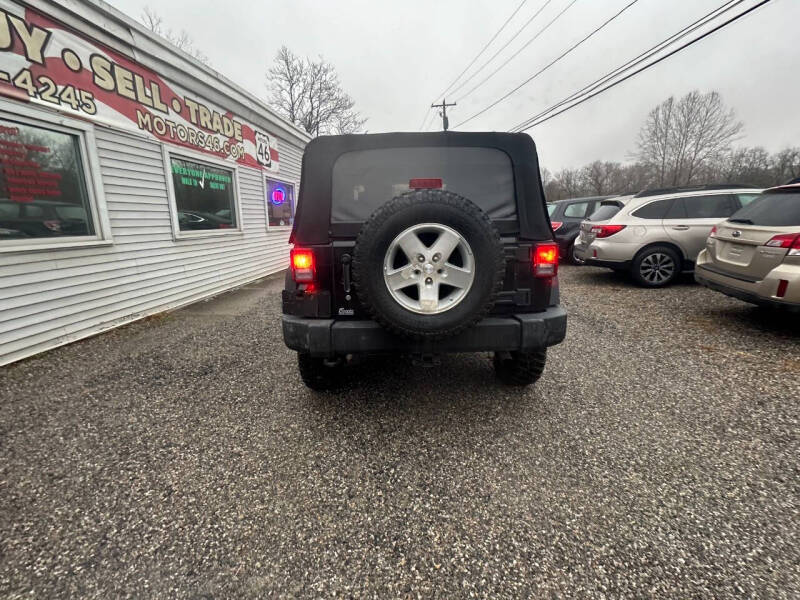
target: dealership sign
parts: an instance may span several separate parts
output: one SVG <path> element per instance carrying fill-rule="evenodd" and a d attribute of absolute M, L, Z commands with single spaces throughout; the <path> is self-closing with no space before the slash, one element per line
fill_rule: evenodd
<path fill-rule="evenodd" d="M 278 172 L 279 160 L 276 138 L 238 118 L 229 111 L 205 101 L 127 58 L 43 15 L 15 3 L 3 2 L 0 11 L 0 94 L 50 107 L 84 118 L 127 129 L 133 128 L 157 139 L 271 172 Z"/>

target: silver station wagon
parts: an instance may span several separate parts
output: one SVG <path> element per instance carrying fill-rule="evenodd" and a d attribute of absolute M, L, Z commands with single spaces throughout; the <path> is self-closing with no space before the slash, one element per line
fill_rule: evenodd
<path fill-rule="evenodd" d="M 761 190 L 750 188 L 726 186 L 696 188 L 675 188 L 668 190 L 653 190 L 642 192 L 629 200 L 617 212 L 609 211 L 597 215 L 601 220 L 588 219 L 581 224 L 581 230 L 575 248 L 575 255 L 589 264 L 629 272 L 638 283 L 647 287 L 660 287 L 670 284 L 681 272 L 692 271 L 698 255 L 705 247 L 706 241 L 713 227 L 756 198 Z"/>

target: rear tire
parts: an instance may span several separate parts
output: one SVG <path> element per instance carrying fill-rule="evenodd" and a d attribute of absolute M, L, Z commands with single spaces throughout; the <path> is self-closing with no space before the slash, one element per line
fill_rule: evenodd
<path fill-rule="evenodd" d="M 508 354 L 502 353 L 496 353 L 494 357 L 494 366 L 496 374 L 499 380 L 508 385 L 519 386 L 524 386 L 532 384 L 539 380 L 545 368 L 546 362 L 546 349 L 541 350 L 513 352 Z"/>
<path fill-rule="evenodd" d="M 339 361 L 329 361 L 323 358 L 315 357 L 302 353 L 298 353 L 298 367 L 302 381 L 309 388 L 316 391 L 335 391 L 342 386 L 344 365 Z"/>
<path fill-rule="evenodd" d="M 652 246 L 642 251 L 634 258 L 631 268 L 631 273 L 635 281 L 643 287 L 655 288 L 664 287 L 674 282 L 681 272 L 682 261 L 677 252 L 668 246 Z"/>

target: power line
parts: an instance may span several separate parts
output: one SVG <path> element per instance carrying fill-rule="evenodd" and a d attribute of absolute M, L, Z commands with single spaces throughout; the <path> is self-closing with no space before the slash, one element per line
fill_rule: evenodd
<path fill-rule="evenodd" d="M 474 119 L 492 108 L 510 96 L 536 78 L 562 59 L 624 13 L 628 9 L 635 4 L 639 0 L 633 0 L 602 24 L 549 63 L 520 84 L 492 103 L 460 123 L 455 127 L 458 127 Z"/>
<path fill-rule="evenodd" d="M 668 58 L 736 21 L 771 1 L 772 0 L 762 0 L 755 5 L 731 18 L 726 21 L 659 58 L 629 74 L 624 77 L 613 82 L 593 93 L 584 96 L 583 98 L 556 112 L 527 124 L 521 131 L 531 128 L 547 121 L 583 103 L 605 91 L 629 79 Z"/>
<path fill-rule="evenodd" d="M 570 8 L 577 0 L 571 0 L 573 1 L 569 4 L 560 12 L 556 16 L 525 44 L 520 48 L 498 67 L 485 78 L 458 99 L 459 101 L 463 101 L 468 96 L 485 83 L 509 62 L 523 51 L 544 32 Z"/>
<path fill-rule="evenodd" d="M 442 97 L 449 92 L 450 88 L 457 83 L 460 78 L 471 68 L 482 54 L 483 54 L 510 22 L 513 18 L 527 1 L 528 0 L 522 0 L 522 1 L 492 37 L 459 75 L 446 87 L 444 91 L 437 96 L 437 98 Z"/>
<path fill-rule="evenodd" d="M 549 4 L 553 0 L 547 0 L 523 25 L 501 48 L 497 50 L 491 58 L 483 64 L 465 80 L 455 88 L 449 92 L 451 95 L 455 93 L 470 81 L 497 57 L 504 49 L 508 47 Z"/>
<path fill-rule="evenodd" d="M 423 121 L 423 125 L 420 129 L 420 131 L 428 131 L 435 121 L 436 120 L 437 112 L 434 108 L 432 104 L 429 108 L 425 118 Z"/>
<path fill-rule="evenodd" d="M 593 90 L 621 73 L 653 56 L 665 47 L 686 36 L 745 1 L 746 0 L 728 0 L 728 1 L 654 46 L 638 55 L 624 64 L 609 72 L 599 79 L 592 82 L 564 98 L 554 105 L 513 127 L 508 131 L 518 131 L 529 123 L 554 110 L 589 91 Z"/>
<path fill-rule="evenodd" d="M 439 98 L 444 96 L 448 91 L 472 66 L 504 29 L 527 1 L 528 0 L 522 0 L 517 7 L 479 52 L 451 84 L 446 87 L 444 91 L 436 96 L 435 101 Z M 425 124 L 427 121 L 432 109 L 429 107 L 418 130 L 422 130 L 427 127 Z"/>
<path fill-rule="evenodd" d="M 418 128 L 419 131 L 422 131 L 426 124 L 433 108 L 429 107 L 425 114 L 423 119 Z"/>

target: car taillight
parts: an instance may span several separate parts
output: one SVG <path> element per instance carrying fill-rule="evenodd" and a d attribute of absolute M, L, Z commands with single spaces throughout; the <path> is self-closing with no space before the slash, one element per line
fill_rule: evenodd
<path fill-rule="evenodd" d="M 561 227 L 563 223 L 561 222 L 557 222 L 553 221 L 555 222 L 551 222 L 552 230 L 553 231 L 555 232 L 557 230 Z"/>
<path fill-rule="evenodd" d="M 591 227 L 591 232 L 595 234 L 597 238 L 606 238 L 611 236 L 623 230 L 627 226 L 623 225 L 597 225 Z"/>
<path fill-rule="evenodd" d="M 715 238 L 717 233 L 717 227 L 715 226 L 713 226 L 710 232 L 709 237 Z"/>
<path fill-rule="evenodd" d="M 780 248 L 785 248 L 789 250 L 788 255 L 795 256 L 800 255 L 800 233 L 792 233 L 788 234 L 784 234 L 774 235 L 764 246 Z"/>
<path fill-rule="evenodd" d="M 533 273 L 535 277 L 546 278 L 552 277 L 557 274 L 558 260 L 558 244 L 551 242 L 537 244 L 532 249 L 532 253 Z"/>
<path fill-rule="evenodd" d="M 293 248 L 291 252 L 291 264 L 293 280 L 298 283 L 306 283 L 313 282 L 315 277 L 315 264 L 313 251 L 309 249 L 297 248 Z"/>

